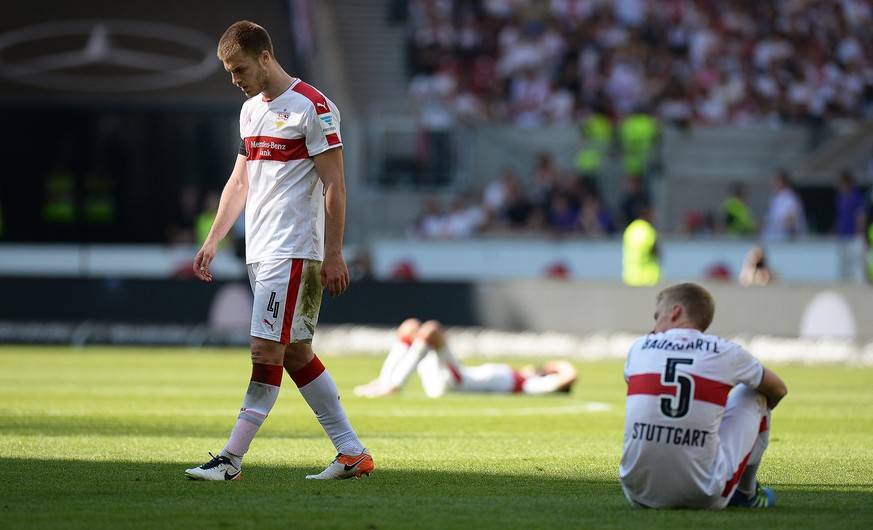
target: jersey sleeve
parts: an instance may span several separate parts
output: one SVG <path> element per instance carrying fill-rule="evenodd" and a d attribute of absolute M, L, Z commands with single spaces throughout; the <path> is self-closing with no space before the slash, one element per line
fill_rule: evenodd
<path fill-rule="evenodd" d="M 307 110 L 304 120 L 304 126 L 307 150 L 310 156 L 314 156 L 332 148 L 342 146 L 340 135 L 340 116 L 338 111 L 324 98 L 323 102 L 315 101 Z"/>
<path fill-rule="evenodd" d="M 240 143 L 238 151 L 238 154 L 243 156 L 247 156 L 247 152 L 244 139 L 240 137 Z"/>
<path fill-rule="evenodd" d="M 730 342 L 734 349 L 736 377 L 739 382 L 744 383 L 754 388 L 758 387 L 762 381 L 764 368 L 760 361 L 744 348 L 738 344 Z"/>

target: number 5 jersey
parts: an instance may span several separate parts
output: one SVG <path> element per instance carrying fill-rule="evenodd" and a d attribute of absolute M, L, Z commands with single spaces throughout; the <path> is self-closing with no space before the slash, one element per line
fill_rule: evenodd
<path fill-rule="evenodd" d="M 623 486 L 639 504 L 651 507 L 706 504 L 702 499 L 720 496 L 727 481 L 736 470 L 726 468 L 734 465 L 724 458 L 719 432 L 729 392 L 740 382 L 756 389 L 763 377 L 763 368 L 760 362 L 736 342 L 692 329 L 673 329 L 660 333 L 653 333 L 640 338 L 630 348 L 623 375 L 628 383 L 623 451 L 619 473 Z"/>

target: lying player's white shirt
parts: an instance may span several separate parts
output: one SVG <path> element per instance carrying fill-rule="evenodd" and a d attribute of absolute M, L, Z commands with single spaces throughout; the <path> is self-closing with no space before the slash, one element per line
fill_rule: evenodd
<path fill-rule="evenodd" d="M 245 212 L 246 240 L 246 263 L 255 263 L 265 259 L 298 258 L 323 260 L 324 232 L 324 206 L 323 187 L 317 175 L 312 157 L 329 149 L 343 146 L 339 132 L 340 114 L 334 104 L 315 88 L 297 79 L 290 88 L 273 100 L 266 100 L 257 95 L 244 103 L 240 115 L 240 135 L 244 143 L 249 187 Z"/>
<path fill-rule="evenodd" d="M 562 383 L 556 374 L 539 375 L 539 374 L 524 375 L 510 365 L 502 363 L 488 363 L 476 366 L 464 366 L 457 362 L 445 362 L 446 354 L 441 355 L 435 351 L 431 351 L 419 362 L 418 369 L 425 392 L 431 397 L 438 397 L 449 390 L 459 392 L 480 392 L 540 394 L 556 392 Z"/>
<path fill-rule="evenodd" d="M 489 363 L 472 367 L 460 366 L 460 378 L 454 386 L 454 391 L 467 392 L 522 392 L 525 378 L 509 365 L 498 363 Z"/>
<path fill-rule="evenodd" d="M 714 335 L 708 335 L 692 329 L 675 329 L 640 337 L 631 348 L 623 371 L 628 384 L 623 452 L 619 473 L 623 487 L 630 498 L 637 503 L 654 508 L 670 506 L 706 507 L 722 495 L 728 478 L 736 471 L 725 468 L 731 464 L 719 456 L 719 430 L 729 391 L 740 382 L 757 389 L 763 376 L 763 367 L 750 353 L 736 343 Z"/>

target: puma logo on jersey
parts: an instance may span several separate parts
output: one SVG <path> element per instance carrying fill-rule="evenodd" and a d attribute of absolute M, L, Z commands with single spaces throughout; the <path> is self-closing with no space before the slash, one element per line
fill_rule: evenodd
<path fill-rule="evenodd" d="M 328 107 L 326 104 L 318 102 L 317 104 L 316 102 L 316 107 L 323 107 L 326 111 Z"/>
<path fill-rule="evenodd" d="M 268 321 L 267 319 L 263 319 L 263 322 L 269 326 L 272 331 L 274 331 L 275 320 L 274 322 L 272 322 Z"/>

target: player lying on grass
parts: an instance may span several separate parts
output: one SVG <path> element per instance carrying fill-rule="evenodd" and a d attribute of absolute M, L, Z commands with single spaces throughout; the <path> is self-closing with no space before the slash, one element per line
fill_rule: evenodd
<path fill-rule="evenodd" d="M 739 344 L 704 332 L 713 320 L 715 304 L 709 292 L 699 285 L 685 282 L 663 290 L 657 295 L 654 331 L 636 340 L 631 348 L 623 371 L 628 385 L 623 452 L 619 472 L 622 487 L 631 504 L 638 507 L 720 509 L 728 505 L 764 508 L 775 505 L 775 493 L 757 483 L 757 471 L 769 440 L 771 411 L 787 393 L 786 385 L 773 371 L 765 367 Z"/>
<path fill-rule="evenodd" d="M 517 369 L 503 363 L 490 363 L 472 367 L 462 365 L 449 348 L 444 328 L 440 322 L 432 320 L 423 323 L 411 317 L 399 326 L 395 341 L 383 365 L 378 378 L 367 384 L 354 388 L 356 395 L 370 397 L 382 397 L 401 389 L 416 369 L 420 377 L 424 391 L 429 397 L 438 398 L 448 391 L 467 392 L 494 392 L 538 394 L 556 392 L 569 392 L 577 377 L 576 369 L 568 362 L 560 360 L 546 362 L 540 369 L 530 366 Z"/>

